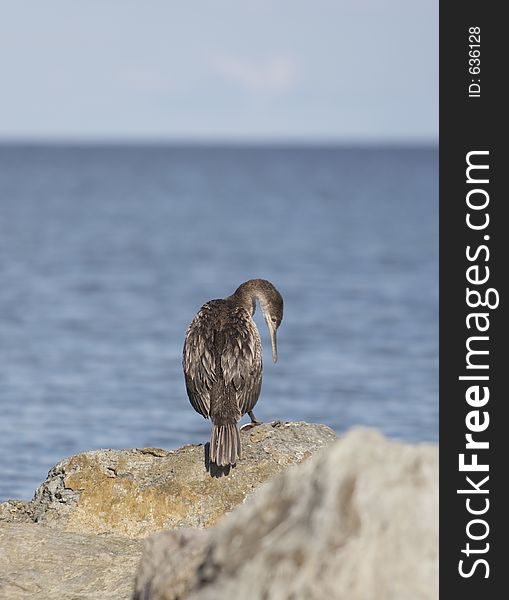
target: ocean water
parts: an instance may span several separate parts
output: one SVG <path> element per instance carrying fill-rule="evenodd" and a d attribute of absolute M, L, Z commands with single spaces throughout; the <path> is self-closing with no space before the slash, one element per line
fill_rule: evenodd
<path fill-rule="evenodd" d="M 285 316 L 279 331 L 279 363 L 272 364 L 266 328 L 257 314 L 265 354 L 264 381 L 256 413 L 261 420 L 305 420 L 329 424 L 339 433 L 358 425 L 376 427 L 392 438 L 413 441 L 436 441 L 438 436 L 438 234 L 437 151 L 433 148 L 92 147 L 4 146 L 0 148 L 0 501 L 9 498 L 29 499 L 50 468 L 63 457 L 87 449 L 156 446 L 168 449 L 208 440 L 210 424 L 193 411 L 187 399 L 181 368 L 181 353 L 186 327 L 204 301 L 229 295 L 243 281 L 256 277 L 271 279 L 285 298 Z"/>

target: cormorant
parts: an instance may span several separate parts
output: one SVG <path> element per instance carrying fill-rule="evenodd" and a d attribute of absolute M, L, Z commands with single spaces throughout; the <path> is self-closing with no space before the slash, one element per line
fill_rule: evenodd
<path fill-rule="evenodd" d="M 210 444 L 210 462 L 222 467 L 233 466 L 241 455 L 241 446 L 238 422 L 246 412 L 254 425 L 258 424 L 253 409 L 259 397 L 262 380 L 262 349 L 258 329 L 252 317 L 258 300 L 270 334 L 273 362 L 277 361 L 276 332 L 283 318 L 283 298 L 271 282 L 261 279 L 252 279 L 241 284 L 233 294 L 224 299 L 211 300 L 202 306 L 188 328 L 183 351 L 183 366 L 188 397 L 194 409 L 203 416 L 212 420 L 212 430 Z"/>

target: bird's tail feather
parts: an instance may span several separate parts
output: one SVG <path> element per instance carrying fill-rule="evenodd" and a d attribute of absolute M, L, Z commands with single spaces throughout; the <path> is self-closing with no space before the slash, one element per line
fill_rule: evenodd
<path fill-rule="evenodd" d="M 237 423 L 230 423 L 225 425 L 219 425 L 213 424 L 210 445 L 210 461 L 220 466 L 234 465 L 241 456 L 241 445 L 239 428 Z"/>

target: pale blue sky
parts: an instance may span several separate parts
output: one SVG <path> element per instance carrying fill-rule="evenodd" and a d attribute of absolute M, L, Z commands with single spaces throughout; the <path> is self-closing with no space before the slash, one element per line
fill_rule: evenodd
<path fill-rule="evenodd" d="M 19 2 L 0 0 L 0 139 L 179 140 L 302 140 L 365 143 L 436 142 L 438 127 L 438 0 L 187 0 L 178 2 L 171 0 L 26 0 Z"/>

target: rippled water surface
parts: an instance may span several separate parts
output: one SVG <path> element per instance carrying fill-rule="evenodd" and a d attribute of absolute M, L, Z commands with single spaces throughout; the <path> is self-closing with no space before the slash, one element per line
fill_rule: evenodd
<path fill-rule="evenodd" d="M 181 350 L 186 327 L 203 301 L 228 295 L 244 280 L 260 276 L 272 280 L 285 297 L 285 317 L 279 332 L 279 363 L 272 365 L 266 331 L 258 317 L 266 356 L 262 394 L 255 414 L 263 420 L 306 420 L 326 423 L 340 433 L 355 425 L 375 426 L 392 437 L 414 441 L 438 439 L 437 362 L 437 152 L 432 149 L 129 148 L 11 147 L 0 147 L 0 498 L 29 498 L 50 467 L 64 457 L 85 449 L 156 446 L 167 448 L 208 440 L 209 424 L 188 404 L 181 369 Z"/>

